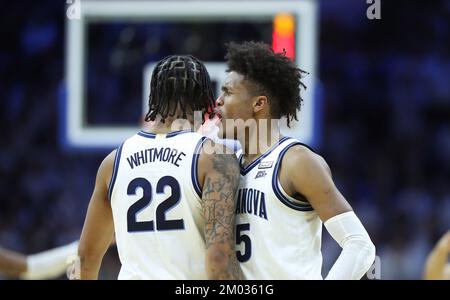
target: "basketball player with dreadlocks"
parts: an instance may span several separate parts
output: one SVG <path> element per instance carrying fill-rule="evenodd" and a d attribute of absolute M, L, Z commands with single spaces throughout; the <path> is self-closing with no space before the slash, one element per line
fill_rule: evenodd
<path fill-rule="evenodd" d="M 324 159 L 299 141 L 288 137 L 281 137 L 278 121 L 281 117 L 286 117 L 288 123 L 297 118 L 296 113 L 301 104 L 300 90 L 303 71 L 296 67 L 294 63 L 283 54 L 275 54 L 269 46 L 262 43 L 246 42 L 242 44 L 229 43 L 227 56 L 228 74 L 217 102 L 216 113 L 222 117 L 222 138 L 238 138 L 243 148 L 239 158 L 241 178 L 237 196 L 236 213 L 236 228 L 237 256 L 246 279 L 321 279 L 322 256 L 321 251 L 321 241 L 322 221 L 331 235 L 343 249 L 341 254 L 328 274 L 327 279 L 360 279 L 369 269 L 375 258 L 375 248 L 363 226 L 344 197 L 340 193 L 333 182 L 330 170 Z M 248 126 L 246 135 L 239 135 L 244 129 L 237 129 L 236 125 L 227 126 L 229 120 L 255 121 L 253 126 Z M 267 131 L 262 131 L 263 123 Z"/>
<path fill-rule="evenodd" d="M 207 112 L 214 104 L 213 92 L 208 72 L 202 62 L 192 56 L 168 56 L 157 63 L 152 75 L 149 108 L 146 118 L 150 126 L 127 139 L 119 148 L 108 155 L 100 165 L 93 194 L 88 209 L 78 251 L 80 262 L 80 279 L 96 279 L 104 255 L 114 234 L 122 267 L 118 279 L 240 279 L 242 275 L 235 254 L 234 222 L 235 196 L 239 180 L 239 168 L 235 155 L 223 149 L 198 133 L 190 131 L 172 131 L 172 125 L 176 119 L 183 118 L 193 122 L 193 111 Z"/>

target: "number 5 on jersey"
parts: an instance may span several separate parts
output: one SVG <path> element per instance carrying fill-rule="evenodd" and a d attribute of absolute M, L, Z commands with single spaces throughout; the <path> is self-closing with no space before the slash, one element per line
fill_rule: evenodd
<path fill-rule="evenodd" d="M 239 244 L 244 243 L 244 254 L 240 251 L 236 251 L 236 255 L 239 262 L 243 263 L 249 260 L 251 256 L 251 241 L 249 236 L 245 234 L 241 233 L 244 231 L 248 231 L 250 230 L 250 226 L 249 222 L 244 224 L 237 224 L 236 227 L 236 244 Z"/>

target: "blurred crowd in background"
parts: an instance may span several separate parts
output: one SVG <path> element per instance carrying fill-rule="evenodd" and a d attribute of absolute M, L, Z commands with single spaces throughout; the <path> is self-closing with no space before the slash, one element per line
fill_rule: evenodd
<path fill-rule="evenodd" d="M 337 1 L 319 1 L 318 90 L 322 96 L 322 117 L 321 141 L 315 150 L 327 160 L 339 189 L 352 205 L 374 241 L 381 264 L 381 279 L 421 279 L 426 256 L 440 236 L 450 228 L 450 45 L 450 1 L 382 1 L 381 20 L 367 20 L 366 15 L 366 0 L 341 0 Z M 70 242 L 79 238 L 98 165 L 110 151 L 78 151 L 65 148 L 60 144 L 61 118 L 60 104 L 65 98 L 65 1 L 1 1 L 0 94 L 0 245 L 25 253 L 33 253 Z M 142 65 L 183 49 L 204 60 L 223 60 L 224 50 L 221 44 L 209 42 L 213 37 L 220 42 L 259 39 L 271 42 L 271 24 L 254 24 L 202 26 L 198 24 L 179 30 L 172 23 L 140 27 L 119 24 L 107 26 L 95 25 L 90 29 L 88 40 L 87 94 L 89 101 L 86 121 L 91 124 L 120 123 L 137 123 L 142 113 Z M 323 230 L 324 274 L 328 272 L 341 249 Z M 112 248 L 105 259 L 100 278 L 115 279 L 120 265 L 116 250 Z"/>

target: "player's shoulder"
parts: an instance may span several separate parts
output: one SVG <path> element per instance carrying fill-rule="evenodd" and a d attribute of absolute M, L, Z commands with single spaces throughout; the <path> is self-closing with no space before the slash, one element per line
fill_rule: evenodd
<path fill-rule="evenodd" d="M 292 170 L 312 170 L 310 171 L 319 170 L 324 170 L 330 173 L 329 167 L 324 158 L 308 146 L 304 144 L 299 143 L 294 145 L 287 150 L 283 158 L 283 162 L 288 162 L 286 165 L 290 166 Z"/>
<path fill-rule="evenodd" d="M 235 154 L 234 150 L 230 148 L 227 144 L 218 142 L 208 138 L 206 138 L 203 144 L 202 150 L 202 154 L 209 155 L 230 155 L 235 156 Z"/>
<path fill-rule="evenodd" d="M 119 150 L 115 149 L 115 150 L 111 151 L 102 161 L 98 169 L 97 176 L 97 180 L 99 180 L 104 183 L 108 184 L 112 175 L 113 170 L 117 155 Z"/>
<path fill-rule="evenodd" d="M 110 153 L 105 156 L 101 164 L 101 166 L 105 166 L 106 167 L 110 166 L 112 167 L 116 158 L 118 151 L 118 149 L 115 149 L 110 152 Z"/>
<path fill-rule="evenodd" d="M 228 147 L 224 144 L 216 142 L 210 139 L 206 139 L 203 145 L 202 150 L 200 153 L 199 166 L 207 168 L 217 168 L 219 164 L 223 167 L 234 167 L 238 168 L 238 163 L 237 158 L 234 151 Z"/>

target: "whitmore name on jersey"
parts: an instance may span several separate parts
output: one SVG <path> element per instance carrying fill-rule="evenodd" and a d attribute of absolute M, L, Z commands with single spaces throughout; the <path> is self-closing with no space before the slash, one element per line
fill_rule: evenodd
<path fill-rule="evenodd" d="M 127 156 L 127 160 L 132 170 L 133 168 L 145 164 L 154 162 L 158 161 L 163 162 L 168 162 L 178 167 L 180 162 L 186 155 L 183 151 L 179 153 L 179 150 L 167 147 L 168 148 L 151 148 L 143 150 L 136 152 L 128 157 Z"/>

